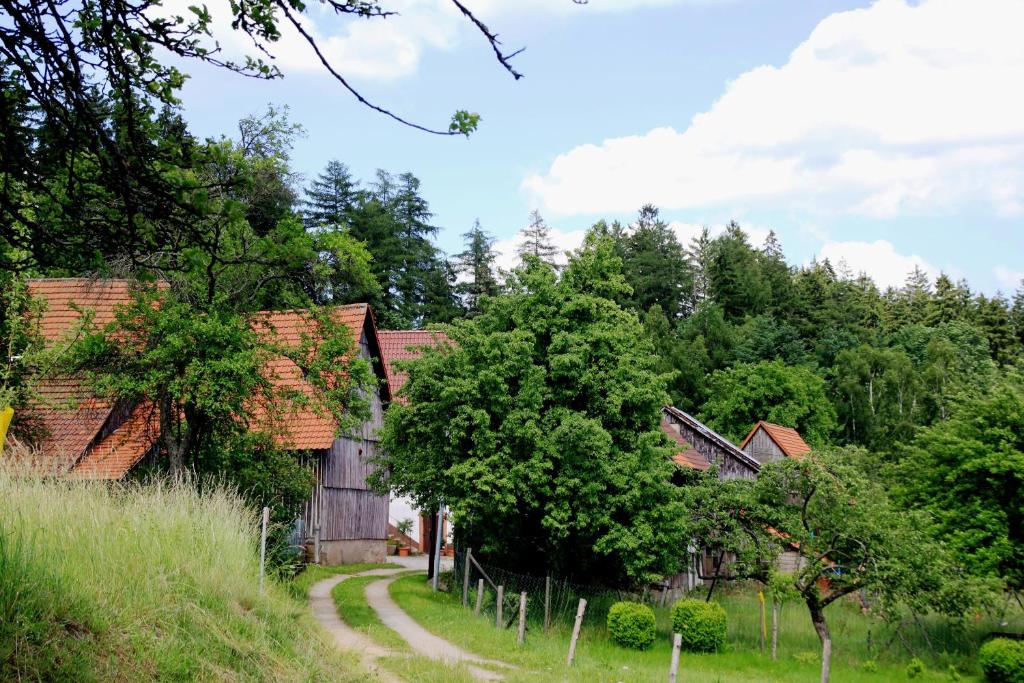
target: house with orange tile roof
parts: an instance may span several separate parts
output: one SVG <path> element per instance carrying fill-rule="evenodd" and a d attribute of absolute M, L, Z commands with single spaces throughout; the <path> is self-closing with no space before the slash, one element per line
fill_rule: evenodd
<path fill-rule="evenodd" d="M 784 458 L 800 459 L 811 452 L 811 448 L 795 429 L 763 421 L 759 421 L 751 430 L 742 442 L 740 448 L 761 464 L 780 460 Z"/>
<path fill-rule="evenodd" d="M 300 518 L 305 537 L 310 538 L 320 562 L 331 564 L 384 560 L 386 549 L 389 498 L 370 491 L 366 483 L 377 448 L 377 436 L 391 392 L 372 313 L 366 303 L 335 307 L 329 314 L 349 331 L 362 357 L 370 361 L 380 386 L 367 397 L 371 415 L 354 433 L 338 434 L 338 426 L 328 411 L 316 410 L 307 401 L 282 414 L 255 406 L 252 423 L 267 429 L 282 448 L 307 453 L 316 481 Z M 36 444 L 43 457 L 39 459 L 50 473 L 72 478 L 120 480 L 143 461 L 159 458 L 160 419 L 155 401 L 113 401 L 97 395 L 78 377 L 57 377 L 41 382 L 38 402 L 20 408 L 39 435 Z M 88 311 L 98 326 L 114 321 L 116 308 L 131 301 L 134 285 L 126 280 L 70 278 L 29 280 L 29 293 L 46 304 L 39 320 L 39 331 L 49 345 L 67 344 L 84 312 Z M 253 329 L 266 341 L 287 346 L 300 346 L 318 328 L 308 310 L 265 311 L 250 316 Z M 272 358 L 264 370 L 273 385 L 313 396 L 316 390 L 295 363 L 284 355 Z"/>
<path fill-rule="evenodd" d="M 812 451 L 796 430 L 763 421 L 757 423 L 739 447 L 687 413 L 672 406 L 664 406 L 662 413 L 661 429 L 678 449 L 671 458 L 681 471 L 707 471 L 715 464 L 719 480 L 736 479 L 755 479 L 764 464 L 786 457 L 797 459 Z M 722 573 L 731 561 L 729 557 L 720 558 L 718 553 L 710 549 L 689 548 L 686 572 L 665 579 L 665 586 L 668 591 L 684 592 L 711 581 L 717 572 Z M 801 558 L 794 548 L 785 548 L 775 564 L 780 571 L 792 571 L 800 566 Z"/>

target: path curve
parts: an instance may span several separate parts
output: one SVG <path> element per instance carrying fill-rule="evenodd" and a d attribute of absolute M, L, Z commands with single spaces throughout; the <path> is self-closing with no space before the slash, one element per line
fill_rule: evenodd
<path fill-rule="evenodd" d="M 393 576 L 386 579 L 369 583 L 365 590 L 368 603 L 377 613 L 381 621 L 407 641 L 413 650 L 422 655 L 449 664 L 465 663 L 471 674 L 479 680 L 503 680 L 502 674 L 473 665 L 484 665 L 508 668 L 514 668 L 508 663 L 484 658 L 466 651 L 426 630 L 401 609 L 390 596 L 388 588 L 398 577 Z"/>
<path fill-rule="evenodd" d="M 336 575 L 318 582 L 311 587 L 309 594 L 310 605 L 315 619 L 329 632 L 337 645 L 341 648 L 359 653 L 362 665 L 374 673 L 384 683 L 403 683 L 401 679 L 381 668 L 376 662 L 376 658 L 398 654 L 373 641 L 369 638 L 353 629 L 340 619 L 331 593 L 335 586 L 348 579 L 363 576 L 389 576 L 406 570 L 402 568 L 394 569 L 377 569 L 355 574 L 346 574 Z"/>

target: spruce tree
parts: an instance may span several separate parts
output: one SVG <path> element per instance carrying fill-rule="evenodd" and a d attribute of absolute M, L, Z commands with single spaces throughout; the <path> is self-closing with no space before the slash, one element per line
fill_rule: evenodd
<path fill-rule="evenodd" d="M 471 229 L 463 235 L 466 246 L 465 250 L 454 257 L 455 271 L 464 276 L 464 281 L 456 286 L 457 291 L 462 297 L 468 312 L 472 315 L 480 312 L 479 304 L 482 297 L 498 295 L 500 288 L 495 271 L 496 253 L 493 248 L 495 240 L 482 229 L 478 218 Z"/>
<path fill-rule="evenodd" d="M 350 225 L 353 210 L 360 202 L 363 194 L 359 187 L 359 182 L 354 180 L 348 167 L 340 161 L 332 160 L 310 185 L 306 192 L 305 210 L 303 212 L 304 223 L 309 230 L 326 226 Z"/>
<path fill-rule="evenodd" d="M 693 275 L 684 250 L 670 227 L 660 218 L 658 209 L 649 204 L 642 207 L 629 235 L 625 241 L 625 251 L 623 263 L 623 273 L 633 292 L 629 302 L 638 312 L 644 312 L 654 305 L 658 305 L 669 319 L 674 321 L 689 313 L 693 287 Z"/>
<path fill-rule="evenodd" d="M 692 293 L 692 308 L 695 309 L 702 303 L 710 297 L 710 265 L 712 254 L 712 241 L 709 228 L 704 226 L 700 234 L 692 239 L 686 253 L 692 267 L 694 279 Z"/>
<path fill-rule="evenodd" d="M 530 255 L 550 265 L 555 266 L 555 258 L 560 252 L 551 239 L 550 229 L 537 209 L 530 214 L 530 225 L 522 231 L 523 242 L 516 251 L 520 257 Z"/>

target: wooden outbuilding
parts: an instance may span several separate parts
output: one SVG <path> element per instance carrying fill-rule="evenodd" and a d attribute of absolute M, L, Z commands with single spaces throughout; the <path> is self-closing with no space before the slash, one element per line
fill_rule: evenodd
<path fill-rule="evenodd" d="M 759 421 L 752 429 L 741 443 L 740 448 L 760 464 L 776 461 L 786 458 L 799 459 L 811 451 L 810 447 L 795 429 L 763 421 Z"/>
<path fill-rule="evenodd" d="M 370 491 L 366 482 L 377 447 L 377 435 L 391 394 L 372 312 L 366 303 L 331 308 L 330 315 L 350 333 L 362 357 L 369 360 L 380 385 L 367 396 L 371 415 L 352 433 L 342 435 L 330 413 L 304 405 L 282 415 L 257 408 L 252 421 L 261 428 L 268 427 L 279 447 L 304 454 L 317 480 L 299 519 L 302 536 L 318 547 L 321 563 L 383 562 L 386 552 L 389 498 Z M 72 478 L 117 480 L 124 477 L 143 460 L 159 458 L 160 413 L 154 401 L 110 401 L 94 394 L 81 378 L 63 377 L 44 380 L 39 387 L 40 401 L 17 408 L 35 429 L 35 444 L 41 454 L 39 465 L 49 473 Z M 134 285 L 126 280 L 69 278 L 29 280 L 29 293 L 44 303 L 38 329 L 49 345 L 65 344 L 84 311 L 90 311 L 97 326 L 113 322 L 117 307 L 130 302 Z M 307 310 L 257 312 L 250 319 L 254 330 L 268 341 L 298 346 L 304 336 L 317 328 Z M 317 391 L 294 362 L 282 355 L 272 359 L 265 369 L 267 378 L 276 386 L 314 395 Z"/>

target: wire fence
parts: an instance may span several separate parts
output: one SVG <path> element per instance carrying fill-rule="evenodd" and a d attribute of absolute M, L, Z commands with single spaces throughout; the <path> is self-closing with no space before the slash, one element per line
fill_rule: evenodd
<path fill-rule="evenodd" d="M 584 585 L 551 576 L 537 576 L 519 573 L 481 561 L 474 556 L 470 562 L 467 575 L 467 551 L 455 553 L 450 589 L 453 593 L 462 594 L 464 587 L 467 606 L 475 610 L 479 601 L 480 613 L 490 615 L 496 619 L 498 610 L 498 589 L 502 591 L 502 627 L 512 626 L 518 618 L 521 593 L 527 593 L 526 619 L 531 623 L 542 624 L 555 628 L 571 628 L 574 623 L 580 599 L 588 601 L 583 623 L 588 626 L 602 626 L 609 607 L 619 600 L 659 600 L 658 593 L 643 594 Z"/>
<path fill-rule="evenodd" d="M 528 575 L 487 563 L 464 551 L 455 553 L 453 570 L 443 578 L 450 593 L 464 598 L 466 608 L 489 617 L 496 626 L 514 629 L 518 621 L 521 593 L 527 593 L 526 621 L 531 629 L 542 627 L 567 631 L 573 628 L 580 599 L 587 601 L 583 627 L 604 630 L 609 607 L 619 600 L 644 602 L 654 607 L 659 631 L 668 637 L 671 632 L 671 607 L 680 593 L 653 587 L 636 592 L 583 585 L 555 577 Z M 863 660 L 875 659 L 900 660 L 920 655 L 934 664 L 948 665 L 951 656 L 972 657 L 984 640 L 999 631 L 1024 632 L 1024 606 L 1010 600 L 996 613 L 974 616 L 969 620 L 960 620 L 934 615 L 914 615 L 898 622 L 886 622 L 865 612 L 854 595 L 848 600 L 830 609 L 830 625 L 835 641 L 850 656 Z M 757 593 L 761 587 L 747 584 L 724 584 L 716 592 L 715 600 L 723 604 L 729 615 L 729 641 L 744 649 L 760 648 L 763 625 Z M 804 605 L 798 601 L 780 605 L 777 613 L 780 633 L 780 651 L 799 654 L 818 651 L 819 643 Z M 707 589 L 702 585 L 693 596 L 704 600 Z M 769 603 L 767 613 L 770 634 L 771 607 Z M 503 595 L 499 604 L 498 591 Z"/>

